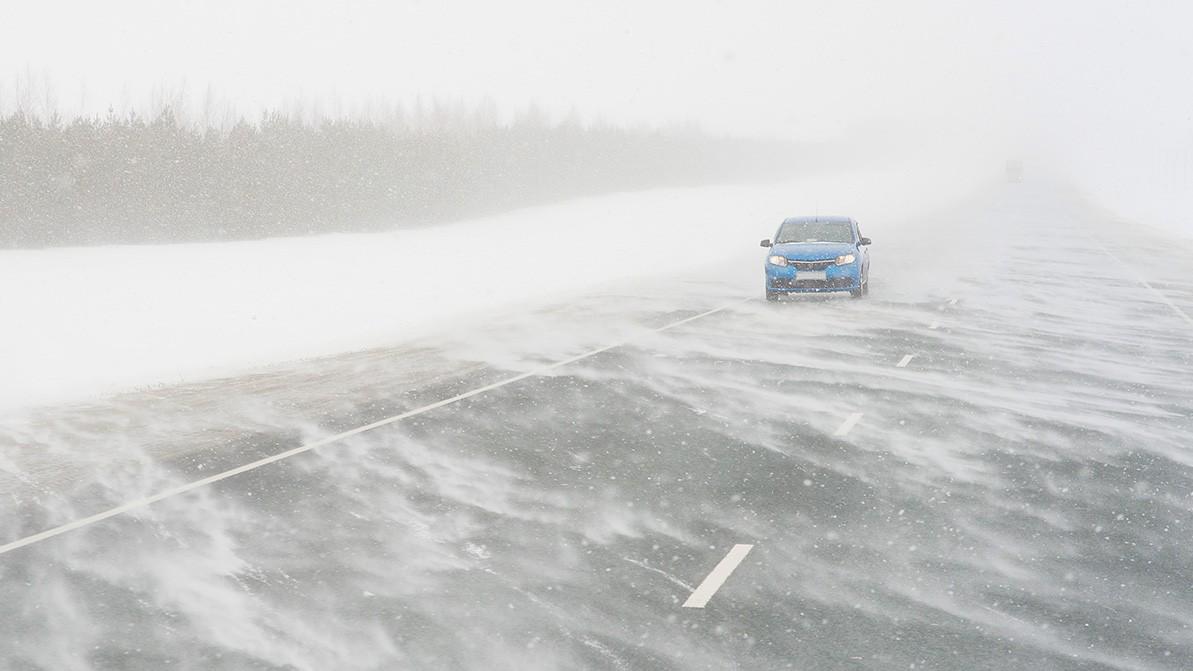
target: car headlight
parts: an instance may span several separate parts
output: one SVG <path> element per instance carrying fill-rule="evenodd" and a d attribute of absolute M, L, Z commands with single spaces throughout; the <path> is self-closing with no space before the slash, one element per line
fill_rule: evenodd
<path fill-rule="evenodd" d="M 838 256 L 836 259 L 835 264 L 839 266 L 842 265 L 846 265 L 855 262 L 856 258 L 854 254 L 845 254 L 847 255 Z"/>
<path fill-rule="evenodd" d="M 785 257 L 777 255 L 773 255 L 768 258 L 768 263 L 778 266 L 788 266 L 788 261 Z"/>

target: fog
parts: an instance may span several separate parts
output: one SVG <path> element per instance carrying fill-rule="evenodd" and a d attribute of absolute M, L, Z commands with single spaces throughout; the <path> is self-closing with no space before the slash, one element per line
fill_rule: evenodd
<path fill-rule="evenodd" d="M 58 102 L 67 108 L 103 110 L 108 106 L 142 102 L 152 86 L 185 87 L 201 95 L 208 85 L 246 109 L 276 107 L 298 97 L 344 108 L 416 96 L 472 99 L 491 96 L 506 110 L 534 102 L 559 114 L 574 108 L 582 114 L 633 123 L 663 123 L 690 120 L 726 132 L 803 137 L 842 132 L 866 119 L 967 117 L 984 122 L 1003 115 L 988 113 L 1005 92 L 999 80 L 1008 66 L 999 50 L 1003 32 L 992 20 L 1007 19 L 990 9 L 951 8 L 945 3 L 896 10 L 881 3 L 689 3 L 681 10 L 666 4 L 516 2 L 512 3 L 254 2 L 236 4 L 147 1 L 68 6 L 76 21 L 60 26 L 56 3 L 26 3 L 18 7 L 4 34 L 5 60 L 63 81 Z"/>
<path fill-rule="evenodd" d="M 718 133 L 797 139 L 849 138 L 881 132 L 937 137 L 941 129 L 1074 181 L 1125 214 L 1181 227 L 1193 173 L 1193 93 L 1181 80 L 1193 56 L 1181 28 L 1193 19 L 1189 3 L 1100 0 L 1081 4 L 1021 2 L 727 2 L 704 0 L 684 4 L 621 2 L 277 2 L 205 3 L 120 0 L 106 3 L 12 2 L 0 27 L 0 109 L 20 99 L 19 80 L 50 80 L 53 94 L 25 102 L 76 114 L 151 107 L 164 101 L 197 107 L 215 100 L 250 116 L 266 109 L 302 108 L 333 115 L 422 100 L 492 101 L 507 116 L 534 103 L 558 118 L 574 112 L 587 119 L 656 126 L 695 124 Z"/>
<path fill-rule="evenodd" d="M 779 669 L 1193 669 L 1191 393 L 1193 329 L 1193 100 L 1190 2 L 398 2 L 120 0 L 9 3 L 0 23 L 0 603 L 0 669 Z M 848 215 L 848 238 L 774 241 L 786 216 Z M 687 607 L 689 594 L 715 582 L 703 607 Z"/>
<path fill-rule="evenodd" d="M 53 108 L 68 116 L 173 104 L 177 107 L 228 106 L 250 117 L 267 109 L 296 109 L 333 116 L 434 99 L 472 103 L 490 99 L 505 116 L 535 104 L 557 119 L 569 114 L 620 124 L 656 126 L 695 124 L 713 132 L 789 139 L 872 138 L 874 133 L 914 134 L 922 146 L 943 130 L 978 147 L 996 150 L 1076 183 L 1124 213 L 1179 227 L 1193 173 L 1193 92 L 1180 83 L 1193 54 L 1180 28 L 1193 19 L 1189 3 L 1100 0 L 1083 4 L 1019 2 L 726 2 L 707 0 L 683 4 L 620 2 L 278 2 L 202 3 L 123 0 L 103 3 L 13 3 L 0 29 L 0 107 Z M 23 101 L 20 88 L 50 81 L 50 91 Z"/>

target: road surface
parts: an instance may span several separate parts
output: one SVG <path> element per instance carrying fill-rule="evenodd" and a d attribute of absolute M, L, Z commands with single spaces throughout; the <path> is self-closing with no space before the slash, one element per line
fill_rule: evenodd
<path fill-rule="evenodd" d="M 1193 246 L 1104 213 L 1062 189 L 1017 183 L 900 225 L 861 222 L 875 242 L 871 297 L 762 301 L 762 252 L 744 240 L 741 261 L 681 278 L 627 284 L 562 305 L 414 345 L 276 367 L 242 378 L 142 391 L 87 405 L 46 409 L 0 427 L 0 669 L 85 669 L 1188 669 L 1193 662 Z M 253 462 L 300 448 L 276 462 Z"/>

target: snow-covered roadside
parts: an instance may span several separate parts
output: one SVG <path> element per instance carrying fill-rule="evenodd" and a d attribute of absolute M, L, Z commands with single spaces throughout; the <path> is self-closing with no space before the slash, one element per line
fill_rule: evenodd
<path fill-rule="evenodd" d="M 180 382 L 233 373 L 264 364 L 391 344 L 553 301 L 609 282 L 656 275 L 674 275 L 740 254 L 771 233 L 782 216 L 816 211 L 849 213 L 863 222 L 867 232 L 964 195 L 981 183 L 978 174 L 960 174 L 953 165 L 934 164 L 807 179 L 788 184 L 657 190 L 584 199 L 426 229 L 380 234 L 337 235 L 229 243 L 2 251 L 0 257 L 0 409 L 75 400 L 150 384 Z"/>

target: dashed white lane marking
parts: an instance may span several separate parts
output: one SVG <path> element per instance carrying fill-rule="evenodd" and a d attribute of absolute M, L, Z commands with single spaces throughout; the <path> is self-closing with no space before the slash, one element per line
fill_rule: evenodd
<path fill-rule="evenodd" d="M 752 544 L 736 544 L 692 593 L 682 606 L 686 608 L 704 608 L 707 603 L 742 561 L 752 548 Z"/>
<path fill-rule="evenodd" d="M 633 338 L 623 340 L 504 379 L 424 406 L 306 444 L 191 482 L 139 499 L 112 508 L 8 543 L 0 546 L 0 555 L 152 504 L 297 455 L 338 441 L 488 392 L 513 383 L 557 369 L 629 343 Z M 643 333 L 659 333 L 720 312 L 737 303 L 736 301 L 650 330 Z"/>
<path fill-rule="evenodd" d="M 912 354 L 906 354 L 896 365 L 897 368 L 903 368 L 907 366 L 910 362 L 916 355 Z"/>
<path fill-rule="evenodd" d="M 836 431 L 833 436 L 840 437 L 844 437 L 852 430 L 863 416 L 863 413 L 855 412 L 848 416 Z"/>
<path fill-rule="evenodd" d="M 939 323 L 938 321 L 934 321 L 927 327 L 931 330 L 935 330 L 939 327 Z"/>
<path fill-rule="evenodd" d="M 1113 259 L 1127 270 L 1134 278 L 1137 282 L 1150 291 L 1161 301 L 1169 307 L 1180 317 L 1193 327 L 1193 318 L 1177 305 L 1163 293 L 1155 288 L 1137 271 L 1103 245 L 1098 244 L 1102 251 Z"/>

